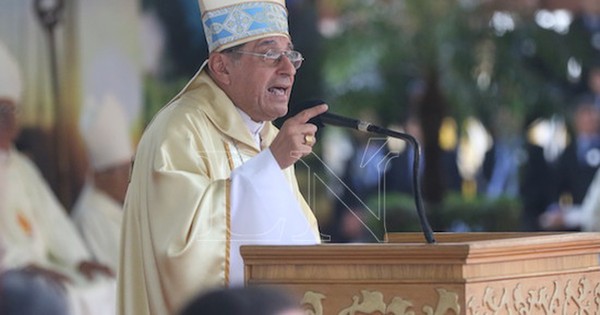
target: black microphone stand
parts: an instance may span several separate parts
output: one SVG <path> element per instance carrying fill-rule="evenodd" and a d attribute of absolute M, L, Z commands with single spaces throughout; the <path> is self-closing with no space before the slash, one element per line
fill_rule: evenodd
<path fill-rule="evenodd" d="M 426 241 L 431 244 L 436 242 L 433 233 L 432 229 L 429 223 L 424 210 L 422 198 L 419 172 L 421 160 L 421 149 L 417 140 L 409 134 L 397 132 L 392 130 L 361 121 L 359 121 L 357 129 L 364 132 L 368 132 L 372 133 L 401 139 L 410 143 L 413 148 L 413 183 L 412 183 L 416 209 Z"/>
<path fill-rule="evenodd" d="M 312 118 L 307 122 L 315 124 L 319 128 L 323 127 L 325 124 L 335 126 L 344 127 L 357 130 L 400 139 L 408 142 L 413 148 L 413 179 L 412 183 L 416 209 L 424 236 L 427 242 L 431 244 L 436 242 L 432 230 L 425 213 L 423 206 L 419 172 L 421 160 L 421 149 L 417 140 L 411 135 L 394 131 L 389 129 L 377 126 L 370 123 L 337 115 L 332 113 L 327 112 Z M 287 118 L 294 116 L 303 110 L 325 103 L 323 100 L 316 99 L 303 102 L 296 106 L 288 113 Z"/>

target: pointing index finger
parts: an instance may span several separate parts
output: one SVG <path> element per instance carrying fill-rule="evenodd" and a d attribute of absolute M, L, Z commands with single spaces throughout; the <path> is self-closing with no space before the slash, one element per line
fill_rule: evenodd
<path fill-rule="evenodd" d="M 297 119 L 299 123 L 305 123 L 307 122 L 312 118 L 326 112 L 328 109 L 328 105 L 324 103 L 323 104 L 306 109 L 301 112 L 294 117 L 294 119 Z"/>

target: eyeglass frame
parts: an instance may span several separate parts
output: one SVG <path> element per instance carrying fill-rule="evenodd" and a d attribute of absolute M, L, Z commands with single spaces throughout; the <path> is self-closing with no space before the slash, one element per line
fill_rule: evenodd
<path fill-rule="evenodd" d="M 279 51 L 272 49 L 267 50 L 265 53 L 260 53 L 235 49 L 227 52 L 233 53 L 237 53 L 255 56 L 260 57 L 266 62 L 268 60 L 274 62 L 273 66 L 274 65 L 278 64 L 284 56 L 290 61 L 296 70 L 300 68 L 304 60 L 303 55 L 299 51 L 293 50 L 285 50 Z M 295 53 L 300 58 L 295 61 L 290 58 L 290 53 Z M 279 56 L 275 57 L 274 55 L 269 56 L 269 54 L 276 54 Z M 297 62 L 298 66 L 295 65 L 295 62 Z"/>

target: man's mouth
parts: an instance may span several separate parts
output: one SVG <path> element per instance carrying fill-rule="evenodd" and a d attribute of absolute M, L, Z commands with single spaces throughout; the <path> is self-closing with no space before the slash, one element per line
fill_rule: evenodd
<path fill-rule="evenodd" d="M 281 87 L 272 87 L 268 89 L 268 92 L 274 95 L 278 96 L 282 96 L 286 95 L 287 88 Z"/>

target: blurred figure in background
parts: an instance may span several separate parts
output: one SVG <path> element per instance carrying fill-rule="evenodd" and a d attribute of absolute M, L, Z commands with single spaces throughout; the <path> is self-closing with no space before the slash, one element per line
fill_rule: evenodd
<path fill-rule="evenodd" d="M 527 130 L 523 150 L 524 154 L 520 174 L 519 194 L 523 207 L 521 222 L 524 231 L 540 231 L 539 217 L 555 199 L 556 175 L 556 166 L 557 161 L 567 145 L 568 141 L 567 127 L 563 119 L 557 116 L 547 119 L 530 116 L 526 120 L 523 128 Z"/>
<path fill-rule="evenodd" d="M 264 287 L 248 287 L 246 288 L 222 289 L 209 292 L 199 296 L 192 301 L 183 311 L 180 315 L 302 315 L 306 313 L 300 307 L 299 303 L 295 301 L 289 296 L 280 290 Z"/>
<path fill-rule="evenodd" d="M 388 153 L 386 145 L 387 139 L 383 136 L 374 136 L 364 133 L 352 133 L 353 148 L 352 153 L 346 163 L 341 179 L 343 186 L 339 196 L 333 200 L 333 214 L 329 225 L 324 229 L 331 237 L 330 242 L 337 243 L 368 242 L 372 240 L 365 220 L 369 215 L 369 211 L 373 211 L 368 204 L 370 199 L 377 197 L 384 187 L 382 187 L 386 164 L 386 157 Z M 370 110 L 365 110 L 360 115 L 360 120 L 378 123 L 375 113 Z"/>
<path fill-rule="evenodd" d="M 507 197 L 514 198 L 518 197 L 519 189 L 519 169 L 522 162 L 522 151 L 523 141 L 521 136 L 519 119 L 506 107 L 500 107 L 494 116 L 491 130 L 493 134 L 493 143 L 491 149 L 486 153 L 483 165 L 483 174 L 487 184 L 485 188 L 485 193 L 487 197 L 492 198 Z"/>
<path fill-rule="evenodd" d="M 32 162 L 14 148 L 13 142 L 18 133 L 17 112 L 23 90 L 20 71 L 15 60 L 4 45 L 0 43 L 0 237 L 3 241 L 3 254 L 0 261 L 1 269 L 24 269 L 43 278 L 55 286 L 63 287 L 69 303 L 70 313 L 74 315 L 105 315 L 114 314 L 115 304 L 115 279 L 103 277 L 112 275 L 107 267 L 90 261 L 90 256 L 75 228 L 62 207 Z M 23 280 L 27 282 L 27 278 L 13 278 L 9 281 Z M 27 303 L 20 306 L 26 309 Z M 20 285 L 13 282 L 12 287 Z"/>
<path fill-rule="evenodd" d="M 596 107 L 600 110 L 600 64 L 592 66 L 589 71 L 587 83 L 587 87 L 593 98 L 593 102 Z M 600 37 L 599 37 L 598 41 L 600 41 Z"/>
<path fill-rule="evenodd" d="M 572 119 L 574 135 L 572 141 L 563 153 L 559 161 L 559 177 L 558 190 L 559 194 L 570 194 L 573 203 L 580 204 L 591 182 L 596 171 L 600 165 L 600 109 L 594 106 L 592 99 L 588 97 L 584 97 L 578 101 L 573 113 Z"/>
<path fill-rule="evenodd" d="M 390 138 L 388 141 L 388 151 L 396 156 L 389 161 L 389 167 L 386 169 L 385 186 L 386 191 L 390 193 L 396 192 L 411 195 L 413 194 L 413 176 L 414 148 L 404 140 Z M 423 136 L 420 122 L 416 116 L 412 115 L 405 119 L 404 128 L 397 128 L 391 125 L 390 129 L 395 130 L 405 130 L 405 132 L 415 137 L 418 142 L 422 143 Z M 420 171 L 422 173 L 424 166 L 424 158 L 421 158 Z"/>
<path fill-rule="evenodd" d="M 600 165 L 600 109 L 594 105 L 593 98 L 587 96 L 578 100 L 572 116 L 574 135 L 573 139 L 562 154 L 558 162 L 557 169 L 557 176 L 558 180 L 556 190 L 558 197 L 543 215 L 540 219 L 540 223 L 544 229 L 579 229 L 579 227 L 571 226 L 560 226 L 560 220 L 556 219 L 562 216 L 560 209 L 566 207 L 573 205 L 579 205 L 582 203 L 586 193 Z"/>
<path fill-rule="evenodd" d="M 88 100 L 83 112 L 81 122 L 81 131 L 85 142 L 90 163 L 90 169 L 86 184 L 74 207 L 72 216 L 95 260 L 110 267 L 113 272 L 117 271 L 120 242 L 120 235 L 123 212 L 123 204 L 127 188 L 131 160 L 133 153 L 126 116 L 122 107 L 116 98 L 108 94 L 101 102 L 97 102 L 93 99 Z"/>
<path fill-rule="evenodd" d="M 581 204 L 567 205 L 559 205 L 559 208 L 554 208 L 543 214 L 540 218 L 540 222 L 543 227 L 547 229 L 580 229 L 587 232 L 600 232 L 600 171 L 597 171 L 593 180 Z"/>

